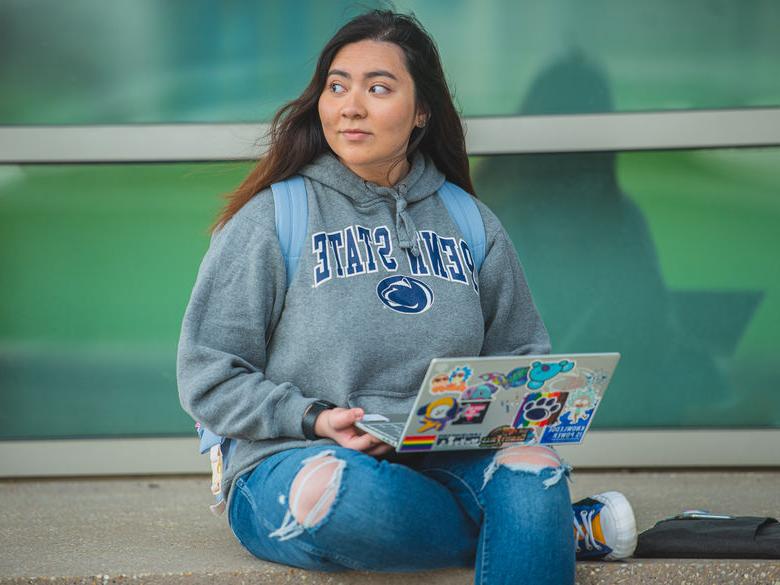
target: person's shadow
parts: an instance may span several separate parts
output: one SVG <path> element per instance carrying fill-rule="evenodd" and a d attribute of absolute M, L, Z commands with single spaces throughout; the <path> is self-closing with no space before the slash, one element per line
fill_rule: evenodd
<path fill-rule="evenodd" d="M 601 427 L 682 426 L 723 426 L 733 421 L 730 411 L 736 399 L 718 363 L 732 354 L 761 297 L 761 293 L 720 293 L 709 291 L 670 292 L 664 280 L 650 231 L 639 205 L 621 190 L 616 173 L 616 153 L 610 152 L 494 156 L 482 162 L 473 176 L 477 193 L 500 217 L 516 246 L 536 303 L 549 330 L 554 354 L 618 351 L 623 356 L 594 425 Z M 610 112 L 613 108 L 608 79 L 602 70 L 574 50 L 539 73 L 518 112 L 525 115 Z"/>

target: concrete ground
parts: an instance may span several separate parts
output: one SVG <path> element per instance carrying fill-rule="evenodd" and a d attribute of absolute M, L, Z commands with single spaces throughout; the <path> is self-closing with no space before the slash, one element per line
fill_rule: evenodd
<path fill-rule="evenodd" d="M 416 575 L 351 573 L 327 574 L 311 573 L 259 561 L 243 549 L 233 537 L 224 517 L 216 518 L 207 509 L 212 500 L 207 477 L 102 478 L 73 480 L 0 480 L 0 583 L 161 583 L 252 583 L 393 584 L 418 583 L 467 585 L 473 581 L 473 570 L 450 570 Z M 573 500 L 608 489 L 625 492 L 634 507 L 640 532 L 652 526 L 655 522 L 686 509 L 699 508 L 739 515 L 780 516 L 780 470 L 764 471 L 612 472 L 576 471 L 571 489 Z M 780 585 L 780 561 L 754 560 L 632 560 L 618 563 L 578 563 L 577 582 L 583 585 L 622 583 L 683 583 Z"/>

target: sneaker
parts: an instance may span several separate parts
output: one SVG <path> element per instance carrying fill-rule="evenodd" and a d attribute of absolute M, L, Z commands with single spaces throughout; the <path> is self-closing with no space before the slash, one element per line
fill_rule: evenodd
<path fill-rule="evenodd" d="M 617 491 L 610 491 L 583 499 L 573 504 L 575 537 L 577 541 L 576 550 L 576 560 L 616 560 L 630 557 L 634 552 L 637 542 L 637 534 L 635 518 L 632 508 L 625 496 Z"/>

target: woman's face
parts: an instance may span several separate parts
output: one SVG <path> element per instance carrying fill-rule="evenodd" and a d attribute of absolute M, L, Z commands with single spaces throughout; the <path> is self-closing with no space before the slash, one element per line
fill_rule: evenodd
<path fill-rule="evenodd" d="M 394 162 L 402 159 L 403 175 L 408 168 L 405 157 L 410 135 L 416 124 L 425 122 L 416 110 L 414 81 L 406 68 L 402 48 L 392 43 L 365 40 L 343 46 L 333 59 L 324 88 L 318 102 L 319 115 L 325 137 L 330 147 L 343 163 L 362 178 L 385 185 L 387 171 Z M 399 170 L 396 180 L 402 176 Z M 391 184 L 395 182 L 391 176 Z"/>

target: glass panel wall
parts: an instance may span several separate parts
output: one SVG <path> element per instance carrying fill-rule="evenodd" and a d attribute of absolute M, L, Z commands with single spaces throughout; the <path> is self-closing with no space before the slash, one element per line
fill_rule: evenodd
<path fill-rule="evenodd" d="M 593 428 L 780 427 L 780 370 L 776 357 L 780 350 L 780 270 L 774 257 L 780 245 L 780 148 L 758 149 L 494 156 L 471 159 L 477 193 L 502 219 L 516 245 L 539 308 L 550 331 L 555 352 L 619 351 L 624 355 Z M 237 185 L 250 168 L 249 163 L 229 164 L 28 165 L 0 167 L 0 439 L 71 437 L 192 435 L 193 423 L 179 406 L 175 378 L 175 353 L 181 319 L 208 237 L 207 230 L 222 202 L 219 196 Z"/>
<path fill-rule="evenodd" d="M 250 165 L 210 164 L 0 166 L 0 404 L 0 438 L 188 434 L 194 425 L 178 404 L 175 374 L 176 345 L 180 324 L 201 257 L 208 244 L 207 229 L 220 204 L 219 195 L 238 184 Z"/>
<path fill-rule="evenodd" d="M 550 331 L 555 352 L 621 351 L 623 357 L 593 428 L 780 426 L 780 367 L 775 356 L 780 350 L 780 266 L 774 257 L 780 246 L 780 148 L 765 149 L 530 155 L 486 157 L 475 160 L 473 174 L 478 193 L 502 218 L 521 256 L 539 309 Z"/>
<path fill-rule="evenodd" d="M 286 0 L 214 2 L 210 0 L 69 0 L 7 0 L 0 4 L 0 87 L 0 124 L 93 124 L 267 121 L 283 103 L 299 95 L 311 77 L 319 50 L 341 24 L 364 9 L 385 5 L 377 0 L 356 3 L 351 0 Z M 688 0 L 660 0 L 639 5 L 621 0 L 482 0 L 397 0 L 397 10 L 414 12 L 438 42 L 447 75 L 463 116 L 646 111 L 780 106 L 780 76 L 776 75 L 780 52 L 780 3 L 773 0 Z M 543 83 L 552 90 L 541 98 L 531 90 Z"/>

